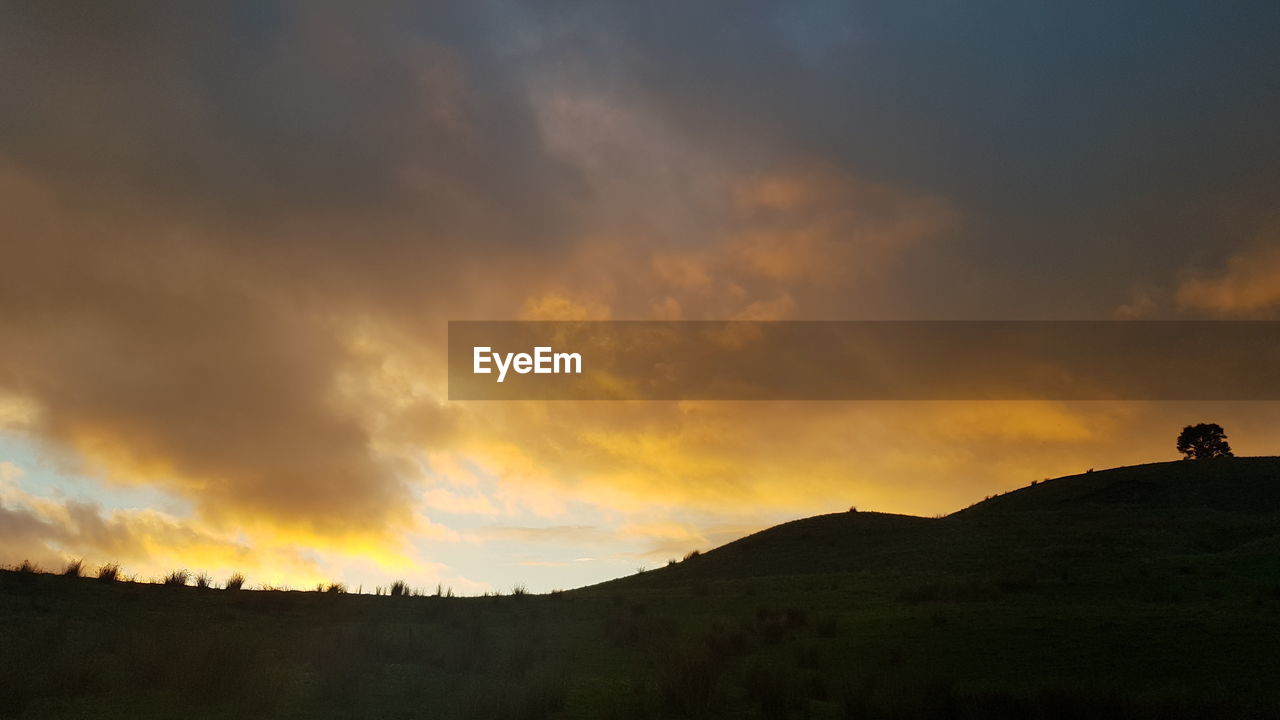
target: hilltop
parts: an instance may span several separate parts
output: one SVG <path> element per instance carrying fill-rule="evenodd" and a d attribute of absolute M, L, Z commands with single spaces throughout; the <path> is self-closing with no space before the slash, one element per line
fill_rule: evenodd
<path fill-rule="evenodd" d="M 4 572 L 0 579 L 0 717 L 98 717 L 545 718 L 1056 718 L 1089 717 L 1194 718 L 1280 716 L 1280 697 L 1272 676 L 1280 632 L 1280 458 L 1239 458 L 1154 464 L 1105 470 L 1040 482 L 936 519 L 853 511 L 788 522 L 669 566 L 579 590 L 549 595 L 474 598 L 386 597 L 295 592 L 205 590 Z"/>
<path fill-rule="evenodd" d="M 738 579 L 828 573 L 933 573 L 983 569 L 1008 573 L 1013 566 L 1032 562 L 1055 574 L 1082 562 L 1149 561 L 1280 547 L 1280 457 L 1250 457 L 1202 461 L 1176 461 L 1117 468 L 1051 479 L 987 499 L 942 518 L 930 518 L 869 512 L 847 512 L 810 517 L 772 527 L 697 556 L 694 561 L 615 581 L 619 585 L 654 587 L 697 579 Z"/>

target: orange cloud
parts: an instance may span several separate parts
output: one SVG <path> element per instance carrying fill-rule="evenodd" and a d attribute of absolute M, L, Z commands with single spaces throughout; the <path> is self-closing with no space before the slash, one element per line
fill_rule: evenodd
<path fill-rule="evenodd" d="M 1177 303 L 1182 307 L 1226 314 L 1242 314 L 1280 307 L 1280 247 L 1261 246 L 1254 249 L 1239 252 L 1228 258 L 1224 268 L 1216 273 L 1200 275 L 1185 280 L 1178 288 L 1176 294 Z"/>
<path fill-rule="evenodd" d="M 913 196 L 887 186 L 869 182 L 827 165 L 809 164 L 777 172 L 757 175 L 741 181 L 735 187 L 736 203 L 746 226 L 727 242 L 733 255 L 750 273 L 781 281 L 822 281 L 845 280 L 882 269 L 894 252 L 927 238 L 936 237 L 956 223 L 956 211 L 941 198 Z"/>

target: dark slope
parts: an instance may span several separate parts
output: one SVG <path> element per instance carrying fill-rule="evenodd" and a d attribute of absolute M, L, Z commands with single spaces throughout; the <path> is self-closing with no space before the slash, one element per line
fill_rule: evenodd
<path fill-rule="evenodd" d="M 955 720 L 1052 720 L 1101 717 L 1159 720 L 1280 717 L 1274 667 L 1280 631 L 1280 459 L 1252 458 L 1130 467 L 1057 479 L 993 498 L 944 518 L 844 512 L 785 523 L 670 567 L 572 592 L 483 598 L 379 597 L 311 592 L 213 591 L 0 571 L 0 718 L 373 718 L 499 720 L 722 718 L 947 718 Z"/>
<path fill-rule="evenodd" d="M 761 531 L 677 564 L 612 582 L 652 586 L 696 580 L 747 579 L 790 575 L 889 570 L 918 564 L 921 553 L 940 544 L 950 530 L 936 519 L 869 512 L 849 513 L 817 516 L 790 522 Z"/>
<path fill-rule="evenodd" d="M 1046 481 L 986 500 L 941 519 L 865 512 L 824 515 L 786 523 L 735 541 L 678 565 L 613 582 L 624 585 L 657 587 L 700 580 L 719 580 L 836 573 L 884 577 L 984 572 L 996 575 L 1063 574 L 1136 563 L 1169 562 L 1190 557 L 1227 559 L 1230 554 L 1263 554 L 1280 546 L 1280 458 L 1261 457 L 1159 463 L 1092 472 Z"/>
<path fill-rule="evenodd" d="M 1217 511 L 1250 514 L 1274 513 L 1280 511 L 1280 457 L 1245 457 L 1203 461 L 1178 461 L 1140 465 L 1080 474 L 1047 481 L 991 498 L 955 514 L 959 516 L 993 513 L 1063 512 L 1070 514 L 1093 512 L 1100 509 Z"/>

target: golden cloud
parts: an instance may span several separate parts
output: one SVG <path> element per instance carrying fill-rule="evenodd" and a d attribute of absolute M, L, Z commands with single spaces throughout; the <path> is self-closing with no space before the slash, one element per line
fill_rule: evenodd
<path fill-rule="evenodd" d="M 1260 246 L 1231 255 L 1220 272 L 1195 276 L 1184 281 L 1176 290 L 1176 300 L 1180 306 L 1226 314 L 1245 314 L 1274 308 L 1280 304 L 1280 247 Z"/>

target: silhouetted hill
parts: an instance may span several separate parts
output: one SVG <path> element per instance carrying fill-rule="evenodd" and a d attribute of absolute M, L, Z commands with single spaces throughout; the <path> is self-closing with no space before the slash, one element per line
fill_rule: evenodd
<path fill-rule="evenodd" d="M 986 500 L 954 515 L 961 516 L 983 513 L 1084 513 L 1106 508 L 1114 509 L 1216 511 L 1256 514 L 1280 512 L 1280 457 L 1242 457 L 1199 461 L 1172 461 L 1090 472 L 1049 480 Z"/>
<path fill-rule="evenodd" d="M 665 568 L 570 592 L 481 598 L 389 597 L 312 592 L 210 590 L 2 571 L 0 587 L 0 718 L 455 718 L 505 720 L 720 718 L 964 718 L 974 720 L 1090 718 L 1280 718 L 1274 670 L 1280 630 L 1280 458 L 1240 458 L 1156 464 L 1094 472 L 1033 484 L 939 519 L 865 512 L 826 515 L 785 523 Z"/>
<path fill-rule="evenodd" d="M 792 521 L 737 540 L 682 563 L 613 582 L 619 584 L 650 587 L 701 580 L 761 578 L 838 572 L 868 575 L 890 572 L 900 575 L 983 571 L 1060 573 L 1064 568 L 1168 559 L 1174 556 L 1243 552 L 1280 547 L 1280 457 L 1251 457 L 1196 461 L 1178 461 L 1094 471 L 1041 482 L 989 499 L 945 517 L 929 518 L 868 512 L 844 512 Z"/>

